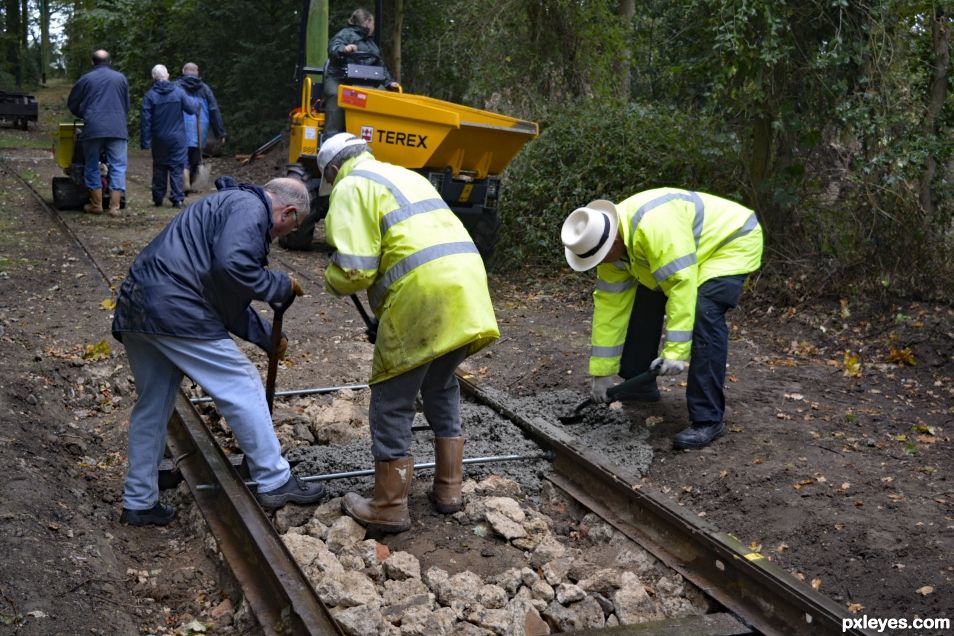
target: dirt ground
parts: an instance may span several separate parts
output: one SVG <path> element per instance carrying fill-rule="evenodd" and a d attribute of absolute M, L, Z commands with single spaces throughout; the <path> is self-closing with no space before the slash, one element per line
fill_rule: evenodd
<path fill-rule="evenodd" d="M 684 377 L 662 381 L 663 400 L 648 406 L 624 406 L 635 427 L 647 427 L 656 456 L 645 481 L 739 539 L 856 614 L 882 618 L 954 618 L 954 491 L 951 435 L 954 430 L 954 317 L 951 307 L 860 298 L 818 299 L 794 307 L 771 301 L 782 296 L 755 283 L 731 317 L 732 338 L 727 389 L 729 435 L 700 452 L 672 451 L 671 435 L 685 426 Z M 191 633 L 203 624 L 229 634 L 230 605 L 219 565 L 208 559 L 197 524 L 182 521 L 160 530 L 119 525 L 126 425 L 135 394 L 122 349 L 109 335 L 112 291 L 139 250 L 173 217 L 174 209 L 153 207 L 147 190 L 152 167 L 147 153 L 131 148 L 127 209 L 122 219 L 64 211 L 62 227 L 13 175 L 26 179 L 48 201 L 56 167 L 48 150 L 55 123 L 61 117 L 66 87 L 40 92 L 41 123 L 27 132 L 0 129 L 0 460 L 7 470 L 0 480 L 0 634 L 80 634 Z M 558 388 L 585 392 L 592 277 L 564 272 L 493 272 L 491 286 L 502 338 L 467 364 L 479 382 L 520 397 Z M 370 358 L 360 319 L 350 304 L 320 291 L 325 251 L 289 253 L 274 246 L 272 267 L 301 271 L 306 294 L 284 317 L 291 353 L 279 373 L 279 390 L 365 382 Z M 391 547 L 443 545 L 446 553 L 463 552 L 459 539 L 422 505 L 414 509 L 416 533 L 393 539 Z M 213 159 L 213 172 L 259 183 L 280 173 L 279 151 L 244 169 L 229 158 Z M 79 238 L 103 269 L 99 272 L 72 238 Z M 251 358 L 264 369 L 265 356 L 249 347 Z"/>

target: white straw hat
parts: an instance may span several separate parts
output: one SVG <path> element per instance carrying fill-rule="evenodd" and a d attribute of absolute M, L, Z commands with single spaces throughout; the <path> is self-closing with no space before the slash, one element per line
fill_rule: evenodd
<path fill-rule="evenodd" d="M 329 194 L 332 188 L 332 184 L 328 183 L 324 178 L 324 171 L 329 162 L 343 150 L 348 147 L 359 145 L 366 145 L 365 141 L 349 133 L 343 132 L 338 133 L 327 139 L 322 143 L 316 158 L 318 171 L 321 176 L 321 181 L 318 192 L 319 196 L 325 196 Z"/>
<path fill-rule="evenodd" d="M 600 199 L 592 201 L 584 207 L 578 208 L 569 215 L 562 226 L 561 239 L 565 247 L 565 256 L 570 267 L 576 271 L 586 271 L 599 264 L 610 250 L 617 234 L 618 218 L 616 207 L 612 202 Z"/>

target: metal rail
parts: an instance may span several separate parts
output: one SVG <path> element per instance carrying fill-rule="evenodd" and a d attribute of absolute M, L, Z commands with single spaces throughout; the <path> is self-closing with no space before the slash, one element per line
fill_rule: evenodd
<path fill-rule="evenodd" d="M 219 547 L 265 633 L 279 635 L 343 635 L 342 631 L 320 599 L 252 495 L 184 394 L 180 393 L 177 398 L 176 408 L 169 423 L 167 444 L 173 456 L 183 458 L 177 462 L 199 508 L 217 541 Z M 212 483 L 218 485 L 214 491 L 200 489 L 199 485 Z"/>
<path fill-rule="evenodd" d="M 553 482 L 627 536 L 638 543 L 761 633 L 768 635 L 797 634 L 867 634 L 871 632 L 852 629 L 842 632 L 842 619 L 850 618 L 844 609 L 728 535 L 681 508 L 653 489 L 640 484 L 636 476 L 584 448 L 560 429 L 539 418 L 526 418 L 458 372 L 460 384 L 466 393 L 514 422 L 539 445 L 555 453 Z"/>

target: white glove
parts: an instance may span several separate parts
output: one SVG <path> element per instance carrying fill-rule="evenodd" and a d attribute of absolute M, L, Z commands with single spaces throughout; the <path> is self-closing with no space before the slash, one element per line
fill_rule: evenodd
<path fill-rule="evenodd" d="M 611 401 L 607 394 L 608 389 L 614 386 L 616 383 L 614 376 L 601 376 L 597 377 L 593 377 L 591 389 L 591 399 L 597 403 L 607 403 Z"/>
<path fill-rule="evenodd" d="M 685 361 L 664 358 L 660 357 L 655 359 L 650 365 L 650 369 L 656 370 L 659 376 L 674 375 L 684 372 L 687 366 Z"/>

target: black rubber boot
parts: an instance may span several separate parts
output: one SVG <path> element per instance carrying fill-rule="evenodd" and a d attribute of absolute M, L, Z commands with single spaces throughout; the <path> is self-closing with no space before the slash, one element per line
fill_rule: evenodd
<path fill-rule="evenodd" d="M 139 510 L 123 509 L 120 519 L 121 523 L 135 526 L 156 525 L 163 526 L 169 524 L 175 519 L 176 515 L 175 509 L 157 502 L 152 508 L 145 510 Z"/>
<path fill-rule="evenodd" d="M 255 495 L 263 509 L 272 510 L 283 506 L 288 503 L 304 504 L 318 504 L 325 496 L 325 486 L 318 482 L 304 482 L 293 473 L 285 483 L 277 489 L 266 492 L 259 492 Z"/>
<path fill-rule="evenodd" d="M 625 402 L 631 401 L 644 402 L 656 402 L 660 400 L 660 393 L 655 380 L 638 385 L 618 396 L 618 400 Z"/>
<path fill-rule="evenodd" d="M 724 435 L 726 431 L 726 427 L 724 422 L 706 422 L 692 423 L 690 427 L 683 430 L 676 434 L 673 439 L 673 447 L 676 449 L 697 449 L 705 447 L 714 440 Z"/>

